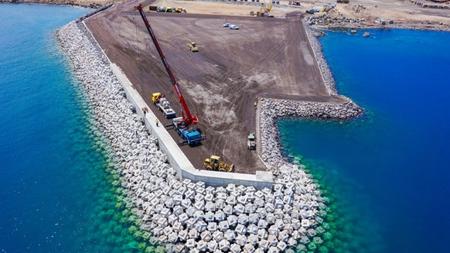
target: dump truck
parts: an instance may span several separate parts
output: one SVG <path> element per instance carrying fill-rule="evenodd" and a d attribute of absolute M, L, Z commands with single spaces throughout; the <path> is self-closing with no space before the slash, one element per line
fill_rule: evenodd
<path fill-rule="evenodd" d="M 196 42 L 192 42 L 192 41 L 187 44 L 189 49 L 190 49 L 191 52 L 198 52 L 199 50 L 197 45 Z"/>
<path fill-rule="evenodd" d="M 247 140 L 247 146 L 249 150 L 255 150 L 256 148 L 256 138 L 254 133 L 249 133 Z"/>
<path fill-rule="evenodd" d="M 234 165 L 232 164 L 225 163 L 221 158 L 220 156 L 215 155 L 211 155 L 210 157 L 205 159 L 203 165 L 204 163 L 204 167 L 208 170 L 218 171 L 227 172 L 232 172 L 234 169 Z"/>

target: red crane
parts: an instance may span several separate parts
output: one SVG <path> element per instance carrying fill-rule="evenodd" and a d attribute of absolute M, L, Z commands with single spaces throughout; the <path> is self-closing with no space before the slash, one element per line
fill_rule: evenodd
<path fill-rule="evenodd" d="M 149 22 L 144 13 L 142 3 L 135 7 L 139 12 L 143 20 L 149 34 L 158 52 L 162 62 L 170 78 L 176 94 L 177 94 L 180 103 L 182 107 L 182 112 L 183 122 L 187 125 L 195 124 L 199 122 L 197 116 L 193 115 L 190 110 L 181 92 L 177 81 L 165 57 L 163 52 L 153 31 L 149 23 Z"/>

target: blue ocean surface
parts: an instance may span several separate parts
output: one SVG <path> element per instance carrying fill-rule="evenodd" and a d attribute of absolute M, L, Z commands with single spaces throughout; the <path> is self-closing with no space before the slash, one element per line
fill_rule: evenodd
<path fill-rule="evenodd" d="M 71 76 L 68 65 L 58 48 L 55 33 L 56 29 L 92 10 L 65 6 L 13 4 L 0 4 L 0 205 L 0 252 L 16 253 L 33 252 L 142 252 L 153 252 L 155 248 L 144 241 L 143 235 L 134 224 L 136 220 L 124 206 L 124 194 L 117 187 L 117 175 L 110 171 L 107 151 L 101 141 L 92 134 L 89 118 L 89 110 Z"/>
<path fill-rule="evenodd" d="M 326 190 L 325 195 L 331 196 L 337 212 L 334 219 L 337 223 L 335 250 L 342 252 L 418 252 L 450 253 L 450 76 L 450 33 L 433 31 L 395 30 L 369 30 L 371 38 L 363 38 L 361 30 L 356 36 L 343 32 L 327 32 L 321 41 L 325 55 L 336 80 L 339 92 L 351 98 L 366 110 L 364 116 L 347 122 L 304 120 L 283 120 L 279 122 L 280 135 L 285 153 L 303 162 Z"/>

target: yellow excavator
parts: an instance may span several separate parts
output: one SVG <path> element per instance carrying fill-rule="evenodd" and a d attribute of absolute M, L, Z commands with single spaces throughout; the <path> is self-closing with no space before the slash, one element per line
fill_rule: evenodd
<path fill-rule="evenodd" d="M 272 9 L 272 0 L 264 0 L 261 4 L 260 10 L 255 13 L 256 12 L 252 11 L 250 13 L 251 16 L 264 17 L 272 17 L 274 16 L 270 14 L 270 12 Z"/>
<path fill-rule="evenodd" d="M 155 92 L 157 93 L 152 93 L 152 95 L 151 99 L 153 103 L 154 104 L 156 105 L 159 101 L 162 96 L 163 95 L 159 92 Z"/>
<path fill-rule="evenodd" d="M 224 163 L 226 162 L 222 161 L 221 157 L 216 155 L 211 155 L 210 157 L 205 159 L 203 165 L 204 163 L 204 167 L 208 170 L 218 171 L 227 172 L 232 172 L 234 169 L 234 165 L 232 164 Z"/>

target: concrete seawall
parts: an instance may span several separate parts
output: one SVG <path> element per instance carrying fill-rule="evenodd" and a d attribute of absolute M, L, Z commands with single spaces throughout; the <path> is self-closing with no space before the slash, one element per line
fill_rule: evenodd
<path fill-rule="evenodd" d="M 256 171 L 255 175 L 249 174 L 233 173 L 199 170 L 194 167 L 164 127 L 156 125 L 157 118 L 151 110 L 144 114 L 143 109 L 148 107 L 148 106 L 129 80 L 116 64 L 111 63 L 111 69 L 122 85 L 130 102 L 135 106 L 136 111 L 144 120 L 146 126 L 152 135 L 158 138 L 160 148 L 168 157 L 170 163 L 176 170 L 180 178 L 187 178 L 195 182 L 199 181 L 204 182 L 208 185 L 218 186 L 232 184 L 252 186 L 259 188 L 271 188 L 273 183 L 272 174 L 266 171 Z"/>
<path fill-rule="evenodd" d="M 151 134 L 158 138 L 159 147 L 168 157 L 169 162 L 174 168 L 180 178 L 186 178 L 196 182 L 199 181 L 204 182 L 208 185 L 217 186 L 225 186 L 229 184 L 233 184 L 251 186 L 258 188 L 271 188 L 273 183 L 273 177 L 271 171 L 258 171 L 254 174 L 231 173 L 200 170 L 194 167 L 164 127 L 156 125 L 157 118 L 136 89 L 123 72 L 116 64 L 112 63 L 108 57 L 103 51 L 88 28 L 83 21 L 80 21 L 90 36 L 91 41 L 97 46 L 109 63 L 112 71 L 121 84 L 127 96 L 127 98 L 134 106 L 137 114 L 143 118 L 145 125 Z M 147 113 L 144 114 L 144 108 L 148 108 Z"/>

